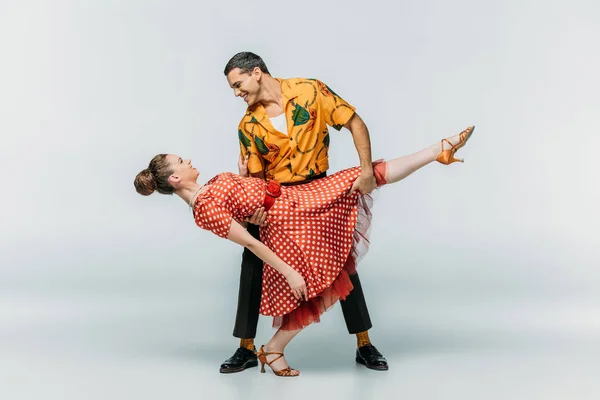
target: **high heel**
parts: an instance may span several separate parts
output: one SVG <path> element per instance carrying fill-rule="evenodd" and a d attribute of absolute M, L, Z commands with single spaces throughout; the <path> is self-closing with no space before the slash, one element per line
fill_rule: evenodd
<path fill-rule="evenodd" d="M 460 133 L 459 138 L 459 142 L 454 145 L 446 139 L 442 139 L 441 143 L 442 151 L 438 155 L 435 160 L 445 165 L 448 165 L 454 162 L 465 162 L 461 159 L 454 158 L 454 154 L 455 154 L 457 150 L 464 146 L 472 134 L 476 126 L 471 126 Z M 449 149 L 443 150 L 444 142 L 451 146 Z"/>
<path fill-rule="evenodd" d="M 264 349 L 264 345 L 262 345 L 257 353 L 257 357 L 261 364 L 261 373 L 265 373 L 264 365 L 267 364 L 271 368 L 273 372 L 276 376 L 287 377 L 294 377 L 299 375 L 299 371 L 295 370 L 288 366 L 287 368 L 280 370 L 276 370 L 270 365 L 285 355 L 280 352 L 266 352 Z M 267 360 L 267 355 L 277 355 L 279 356 L 269 362 Z M 295 375 L 294 372 L 298 372 Z"/>

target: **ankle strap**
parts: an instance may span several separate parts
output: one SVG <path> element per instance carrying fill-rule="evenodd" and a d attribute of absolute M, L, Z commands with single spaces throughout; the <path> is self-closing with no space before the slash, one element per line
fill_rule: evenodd
<path fill-rule="evenodd" d="M 260 350 L 257 353 L 257 355 L 264 355 L 265 357 L 271 355 L 277 355 L 277 357 L 269 362 L 266 364 L 270 366 L 271 364 L 279 359 L 285 355 L 281 352 L 268 352 L 264 350 L 264 346 L 261 346 Z"/>
<path fill-rule="evenodd" d="M 279 352 L 268 352 L 263 354 L 265 354 L 265 357 L 269 355 L 278 355 L 278 356 L 269 362 L 267 362 L 267 366 L 268 364 L 269 366 L 276 361 L 284 356 L 283 353 Z"/>

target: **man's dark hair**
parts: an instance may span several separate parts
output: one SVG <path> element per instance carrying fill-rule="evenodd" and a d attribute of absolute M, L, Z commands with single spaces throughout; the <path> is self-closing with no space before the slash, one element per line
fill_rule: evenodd
<path fill-rule="evenodd" d="M 251 52 L 240 52 L 233 56 L 228 62 L 225 67 L 224 72 L 225 76 L 235 68 L 239 68 L 241 72 L 250 74 L 254 69 L 256 67 L 260 68 L 262 72 L 270 75 L 266 65 L 261 57 Z"/>

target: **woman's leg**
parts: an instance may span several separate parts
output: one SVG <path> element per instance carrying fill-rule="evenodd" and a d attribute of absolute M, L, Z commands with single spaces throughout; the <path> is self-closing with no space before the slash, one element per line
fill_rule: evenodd
<path fill-rule="evenodd" d="M 294 330 L 293 331 L 287 330 L 278 329 L 277 331 L 268 343 L 264 347 L 264 352 L 278 352 L 283 353 L 285 348 L 288 344 L 302 329 Z M 283 356 L 277 360 L 271 364 L 271 368 L 276 371 L 279 371 L 288 367 L 289 366 Z M 266 358 L 268 363 L 269 362 L 278 357 L 278 355 L 268 355 Z M 292 370 L 292 375 L 297 375 L 300 373 L 296 370 Z"/>
<path fill-rule="evenodd" d="M 411 155 L 400 157 L 386 162 L 386 171 L 385 178 L 387 184 L 395 183 L 405 178 L 414 172 L 437 159 L 438 155 L 444 150 L 449 150 L 452 146 L 461 145 L 456 148 L 462 147 L 470 135 L 473 129 L 469 128 L 460 134 L 446 139 Z"/>

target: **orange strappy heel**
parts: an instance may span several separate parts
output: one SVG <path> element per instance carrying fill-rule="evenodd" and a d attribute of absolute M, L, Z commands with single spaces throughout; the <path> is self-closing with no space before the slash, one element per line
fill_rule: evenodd
<path fill-rule="evenodd" d="M 295 370 L 288 366 L 287 368 L 280 370 L 276 370 L 270 365 L 285 355 L 280 352 L 266 352 L 264 349 L 264 345 L 262 345 L 257 353 L 257 357 L 261 364 L 261 373 L 265 373 L 265 369 L 264 365 L 267 364 L 271 368 L 273 372 L 276 376 L 287 377 L 294 377 L 299 375 L 299 371 Z M 267 355 L 277 355 L 279 356 L 269 362 L 267 360 Z"/>
<path fill-rule="evenodd" d="M 454 154 L 455 154 L 457 150 L 464 146 L 472 134 L 476 126 L 471 126 L 460 133 L 459 138 L 459 142 L 455 145 L 454 145 L 446 139 L 442 139 L 442 151 L 438 155 L 436 159 L 439 162 L 445 165 L 448 165 L 454 162 L 465 162 L 461 159 L 454 158 Z M 449 149 L 443 150 L 444 142 L 451 146 Z"/>

